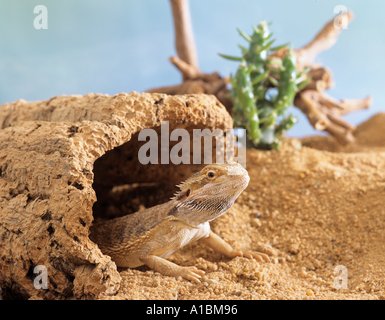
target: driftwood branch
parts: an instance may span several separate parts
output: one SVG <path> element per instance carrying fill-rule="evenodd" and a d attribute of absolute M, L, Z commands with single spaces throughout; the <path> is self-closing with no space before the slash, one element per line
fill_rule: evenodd
<path fill-rule="evenodd" d="M 162 93 L 170 95 L 177 95 L 181 88 L 182 84 L 178 85 L 172 86 L 168 86 L 157 88 L 147 90 L 146 92 L 151 93 Z"/>
<path fill-rule="evenodd" d="M 342 119 L 342 115 L 361 109 L 366 109 L 370 107 L 371 101 L 370 97 L 359 100 L 345 100 L 339 101 L 322 92 L 334 85 L 331 71 L 325 67 L 314 64 L 315 57 L 320 53 L 330 48 L 335 44 L 340 33 L 345 26 L 353 20 L 353 13 L 349 11 L 341 17 L 339 22 L 341 28 L 336 28 L 334 24 L 335 18 L 329 21 L 310 43 L 295 52 L 297 59 L 297 66 L 300 70 L 306 67 L 310 67 L 311 69 L 308 74 L 312 79 L 302 92 L 298 93 L 295 100 L 294 105 L 300 109 L 308 118 L 313 127 L 318 130 L 322 130 L 327 132 L 334 136 L 339 143 L 345 145 L 354 141 L 353 133 L 356 127 Z"/>
<path fill-rule="evenodd" d="M 222 78 L 217 72 L 210 74 L 200 72 L 197 65 L 186 62 L 187 61 L 180 56 L 178 57 L 171 57 L 170 61 L 181 73 L 183 77 L 183 84 L 158 88 L 147 90 L 150 93 L 162 93 L 174 95 L 179 94 L 203 93 L 216 95 L 219 101 L 228 108 L 232 107 L 232 102 L 228 95 L 229 90 L 226 87 L 230 81 L 229 77 Z M 186 14 L 178 16 L 178 25 L 184 24 L 184 19 Z M 177 1 L 170 0 L 174 7 Z M 180 33 L 175 33 L 176 38 L 180 37 Z M 186 43 L 186 42 L 179 40 L 176 42 Z M 178 8 L 179 11 L 183 6 Z"/>
<path fill-rule="evenodd" d="M 175 36 L 175 44 L 178 55 L 183 61 L 190 65 L 194 67 L 198 70 L 199 69 L 198 62 L 197 53 L 193 33 L 190 15 L 189 6 L 188 0 L 170 0 L 172 8 L 174 24 Z"/>
<path fill-rule="evenodd" d="M 338 29 L 334 26 L 334 18 L 326 24 L 323 28 L 310 43 L 305 46 L 299 50 L 296 50 L 295 53 L 297 57 L 297 61 L 298 65 L 306 67 L 307 66 L 313 66 L 315 57 L 322 52 L 327 50 L 331 48 L 336 42 L 340 33 L 345 26 L 353 20 L 354 16 L 352 12 L 348 10 L 341 18 L 340 24 L 342 28 Z"/>
<path fill-rule="evenodd" d="M 329 21 L 309 44 L 300 49 L 294 50 L 297 60 L 297 66 L 298 70 L 302 70 L 306 67 L 311 68 L 307 74 L 311 79 L 306 87 L 296 95 L 294 105 L 300 109 L 308 118 L 310 123 L 315 129 L 328 132 L 335 137 L 338 142 L 344 145 L 354 141 L 353 133 L 356 127 L 342 119 L 342 115 L 361 109 L 366 109 L 370 107 L 371 101 L 370 97 L 359 100 L 345 100 L 339 101 L 325 94 L 323 91 L 333 87 L 334 83 L 331 71 L 327 68 L 317 64 L 314 61 L 315 57 L 320 53 L 331 48 L 336 42 L 340 33 L 345 26 L 353 20 L 353 13 L 349 11 L 341 16 L 339 23 L 342 28 L 336 28 L 334 25 L 335 18 Z M 283 48 L 271 56 L 277 58 L 283 58 L 287 52 L 287 48 Z"/>
<path fill-rule="evenodd" d="M 171 57 L 170 62 L 181 72 L 183 79 L 183 84 L 158 88 L 148 90 L 149 93 L 162 93 L 174 95 L 203 93 L 216 95 L 220 102 L 224 104 L 229 109 L 233 105 L 228 95 L 229 90 L 225 88 L 229 83 L 229 77 L 222 78 L 218 73 L 209 74 L 203 73 L 199 70 L 196 50 L 194 41 L 188 4 L 188 0 L 170 0 L 173 12 L 175 31 L 175 41 L 178 57 Z"/>
<path fill-rule="evenodd" d="M 342 28 L 336 28 L 334 24 L 335 18 L 331 19 L 307 45 L 294 51 L 297 59 L 297 68 L 300 72 L 309 66 L 310 70 L 303 78 L 310 76 L 311 80 L 303 90 L 297 94 L 294 103 L 308 118 L 310 123 L 315 129 L 328 132 L 341 144 L 346 144 L 354 141 L 353 133 L 356 128 L 343 119 L 341 115 L 358 110 L 369 108 L 371 103 L 371 97 L 360 100 L 343 100 L 339 101 L 327 95 L 323 91 L 334 86 L 332 73 L 329 69 L 314 62 L 315 57 L 320 53 L 331 48 L 336 42 L 339 35 L 345 26 L 353 20 L 353 13 L 349 11 L 340 17 L 339 24 Z M 233 106 L 227 86 L 230 78 L 221 78 L 218 73 L 208 74 L 203 73 L 199 70 L 196 51 L 194 42 L 188 5 L 187 0 L 170 0 L 172 5 L 175 28 L 175 42 L 179 57 L 171 57 L 170 60 L 181 73 L 183 77 L 183 83 L 179 85 L 159 88 L 148 90 L 148 92 L 164 93 L 173 95 L 179 94 L 203 93 L 216 95 L 220 102 L 226 106 L 227 110 L 231 112 Z M 288 48 L 283 48 L 270 56 L 281 60 L 287 53 Z"/>
<path fill-rule="evenodd" d="M 334 83 L 331 72 L 328 68 L 324 67 L 313 67 L 309 72 L 307 75 L 311 77 L 311 79 L 308 84 L 304 89 L 305 90 L 313 90 L 322 91 L 333 87 Z"/>
<path fill-rule="evenodd" d="M 339 143 L 345 145 L 354 141 L 353 133 L 356 128 L 341 118 L 341 115 L 361 109 L 366 109 L 370 107 L 371 101 L 370 97 L 360 100 L 346 100 L 338 101 L 322 92 L 314 90 L 305 90 L 298 94 L 297 95 L 294 104 L 308 117 L 309 121 L 315 129 L 328 132 L 335 137 Z"/>
<path fill-rule="evenodd" d="M 169 59 L 171 63 L 173 63 L 176 68 L 181 72 L 185 80 L 187 79 L 192 80 L 199 79 L 201 75 L 201 72 L 193 65 L 189 64 L 182 59 L 177 57 L 172 57 Z"/>

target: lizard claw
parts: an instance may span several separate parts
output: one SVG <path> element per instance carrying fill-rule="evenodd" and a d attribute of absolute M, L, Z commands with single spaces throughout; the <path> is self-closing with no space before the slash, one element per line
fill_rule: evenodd
<path fill-rule="evenodd" d="M 243 256 L 249 259 L 253 259 L 253 258 L 260 262 L 261 262 L 265 261 L 270 262 L 269 256 L 263 253 L 258 252 L 254 252 L 244 251 L 243 254 Z"/>
<path fill-rule="evenodd" d="M 197 267 L 180 267 L 180 269 L 178 272 L 178 276 L 182 276 L 181 277 L 191 281 L 193 281 L 197 283 L 200 283 L 200 280 L 201 276 L 205 274 L 205 272 L 196 268 Z"/>
<path fill-rule="evenodd" d="M 247 251 L 235 251 L 231 253 L 231 258 L 233 258 L 237 256 L 244 257 L 250 259 L 255 259 L 259 262 L 261 262 L 265 261 L 270 262 L 268 255 L 259 252 Z"/>
<path fill-rule="evenodd" d="M 234 251 L 236 250 L 233 251 L 227 255 L 229 258 L 234 258 L 238 256 L 241 257 L 245 256 L 243 255 L 245 254 L 241 251 Z"/>

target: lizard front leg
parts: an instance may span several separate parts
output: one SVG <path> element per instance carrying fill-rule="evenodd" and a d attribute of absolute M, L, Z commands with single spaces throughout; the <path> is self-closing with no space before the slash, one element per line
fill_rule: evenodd
<path fill-rule="evenodd" d="M 153 255 L 147 255 L 140 258 L 143 263 L 153 270 L 167 276 L 179 277 L 180 276 L 188 280 L 193 281 L 197 283 L 201 283 L 200 282 L 201 275 L 205 275 L 205 272 L 194 267 L 182 267 L 160 257 Z"/>
<path fill-rule="evenodd" d="M 202 241 L 208 246 L 217 252 L 224 255 L 229 258 L 234 258 L 238 256 L 245 257 L 250 259 L 254 258 L 262 263 L 263 260 L 270 261 L 269 257 L 265 254 L 257 252 L 249 251 L 239 251 L 235 250 L 227 243 L 221 238 L 210 230 L 209 236 L 205 238 L 202 238 Z"/>

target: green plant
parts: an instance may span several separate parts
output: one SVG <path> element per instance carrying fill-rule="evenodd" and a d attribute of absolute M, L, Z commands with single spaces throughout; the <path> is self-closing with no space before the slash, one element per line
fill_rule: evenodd
<path fill-rule="evenodd" d="M 239 34 L 249 43 L 249 49 L 239 45 L 242 51 L 242 57 L 236 57 L 220 54 L 224 58 L 241 62 L 235 75 L 231 77 L 233 109 L 232 115 L 235 127 L 244 127 L 247 131 L 247 146 L 262 149 L 277 149 L 281 144 L 281 135 L 296 123 L 296 118 L 291 115 L 285 116 L 286 109 L 293 104 L 295 94 L 300 90 L 305 87 L 310 78 L 303 81 L 302 76 L 307 70 L 297 73 L 295 56 L 290 45 L 286 44 L 278 47 L 271 47 L 275 40 L 271 40 L 272 34 L 269 30 L 266 22 L 262 20 L 257 27 L 253 27 L 254 33 L 250 36 L 238 29 Z M 286 55 L 281 59 L 274 58 L 270 55 L 288 46 Z M 276 86 L 275 94 L 271 89 Z"/>

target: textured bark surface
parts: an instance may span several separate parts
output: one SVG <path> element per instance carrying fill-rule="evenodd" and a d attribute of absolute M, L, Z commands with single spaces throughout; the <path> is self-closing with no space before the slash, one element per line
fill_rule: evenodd
<path fill-rule="evenodd" d="M 146 128 L 158 129 L 162 121 L 170 121 L 170 132 L 175 128 L 197 129 L 232 128 L 232 119 L 214 96 L 199 95 L 169 96 L 162 94 L 141 94 L 134 92 L 129 94 L 120 94 L 113 96 L 94 94 L 84 96 L 61 96 L 40 102 L 27 102 L 22 100 L 0 106 L 0 285 L 4 298 L 96 298 L 118 291 L 121 279 L 114 262 L 102 254 L 96 245 L 88 239 L 90 225 L 94 219 L 93 209 L 99 208 L 99 215 L 103 216 L 103 206 L 94 206 L 95 201 L 103 202 L 110 191 L 117 186 L 138 183 L 162 183 L 172 186 L 199 169 L 202 165 L 141 165 L 137 159 L 138 149 L 146 142 L 138 142 L 137 136 L 139 131 Z M 35 289 L 33 283 L 36 276 L 33 269 L 38 265 L 46 266 L 48 276 L 48 289 Z"/>

